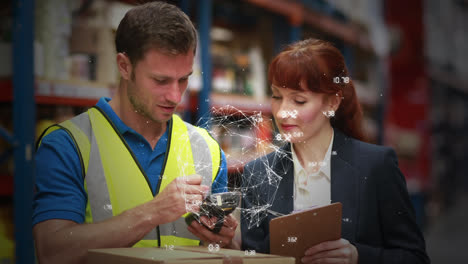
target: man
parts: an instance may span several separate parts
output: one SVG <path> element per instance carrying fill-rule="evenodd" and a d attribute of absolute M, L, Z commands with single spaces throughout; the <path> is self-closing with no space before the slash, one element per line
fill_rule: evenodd
<path fill-rule="evenodd" d="M 33 228 L 39 262 L 47 263 L 80 263 L 84 261 L 88 249 L 139 246 L 198 245 L 202 242 L 215 243 L 223 247 L 230 247 L 237 223 L 233 217 L 226 218 L 220 233 L 215 234 L 194 220 L 188 228 L 183 218 L 188 211 L 197 212 L 204 195 L 210 192 L 219 192 L 226 191 L 227 179 L 226 162 L 224 153 L 206 131 L 186 123 L 173 114 L 186 88 L 192 69 L 197 40 L 195 28 L 187 16 L 175 6 L 160 2 L 153 2 L 133 8 L 125 15 L 116 32 L 117 64 L 121 77 L 119 88 L 113 99 L 103 98 L 92 108 L 80 115 L 47 130 L 39 143 L 36 158 L 36 194 L 34 203 Z M 204 217 L 202 221 L 206 225 L 212 227 L 215 220 Z"/>

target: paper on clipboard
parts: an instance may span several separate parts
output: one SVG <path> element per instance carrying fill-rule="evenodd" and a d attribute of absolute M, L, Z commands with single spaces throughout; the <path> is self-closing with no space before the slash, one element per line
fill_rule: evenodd
<path fill-rule="evenodd" d="M 340 239 L 341 235 L 342 203 L 333 203 L 333 204 L 317 207 L 311 209 L 275 218 L 270 221 L 270 253 L 277 255 L 296 257 L 296 263 L 301 263 L 301 259 L 307 249 L 322 242 Z"/>

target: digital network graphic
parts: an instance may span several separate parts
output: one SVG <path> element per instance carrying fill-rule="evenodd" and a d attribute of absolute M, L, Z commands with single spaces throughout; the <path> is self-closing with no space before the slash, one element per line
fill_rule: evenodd
<path fill-rule="evenodd" d="M 208 132 L 220 145 L 223 150 L 226 145 L 235 145 L 236 149 L 225 153 L 228 162 L 235 163 L 237 168 L 243 168 L 252 160 L 257 159 L 257 164 L 262 164 L 263 173 L 259 174 L 244 171 L 240 187 L 233 191 L 238 191 L 243 198 L 247 198 L 250 203 L 248 207 L 244 204 L 236 206 L 243 212 L 243 216 L 247 218 L 248 228 L 256 228 L 269 213 L 274 214 L 278 213 L 270 209 L 276 197 L 280 183 L 292 166 L 286 169 L 279 160 L 292 159 L 289 148 L 283 148 L 286 143 L 293 141 L 300 141 L 304 134 L 301 130 L 296 130 L 281 133 L 274 125 L 274 120 L 271 114 L 265 114 L 259 111 L 245 112 L 231 105 L 212 108 L 209 118 L 200 118 L 209 124 Z M 299 111 L 295 109 L 279 111 L 276 116 L 282 119 L 289 119 L 293 120 L 299 118 Z M 208 214 L 202 206 L 187 201 L 187 210 L 193 212 L 199 216 Z M 303 167 L 316 171 L 321 167 L 326 166 L 329 160 L 309 162 Z M 330 82 L 336 85 L 346 85 L 351 82 L 349 77 L 335 77 Z M 325 117 L 332 119 L 336 112 L 328 110 L 322 112 Z M 207 163 L 195 164 L 196 171 L 207 169 Z M 268 138 L 259 136 L 259 133 L 266 133 L 272 136 Z M 278 197 L 282 199 L 293 199 L 293 197 Z M 183 167 L 183 159 L 178 163 Z M 332 155 L 337 155 L 333 150 Z M 197 208 L 200 212 L 194 212 Z"/>

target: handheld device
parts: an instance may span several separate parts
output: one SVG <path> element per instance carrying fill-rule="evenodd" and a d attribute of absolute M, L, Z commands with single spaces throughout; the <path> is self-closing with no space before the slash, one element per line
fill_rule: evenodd
<path fill-rule="evenodd" d="M 240 203 L 241 193 L 237 191 L 232 192 L 228 192 L 212 194 L 205 198 L 200 206 L 200 211 L 196 213 L 189 213 L 185 219 L 188 226 L 195 220 L 203 225 L 203 224 L 200 220 L 200 216 L 206 216 L 209 218 L 214 217 L 218 218 L 214 228 L 210 230 L 214 233 L 219 233 L 222 227 L 224 222 L 224 218 L 234 211 Z"/>

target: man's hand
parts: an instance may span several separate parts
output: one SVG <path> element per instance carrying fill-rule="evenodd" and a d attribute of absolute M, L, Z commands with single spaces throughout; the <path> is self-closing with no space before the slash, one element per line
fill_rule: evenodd
<path fill-rule="evenodd" d="M 162 224 L 175 221 L 187 212 L 198 212 L 204 196 L 210 188 L 209 186 L 200 185 L 202 181 L 202 177 L 198 175 L 191 175 L 189 176 L 179 177 L 174 180 L 159 194 L 155 197 L 153 201 L 157 207 Z"/>
<path fill-rule="evenodd" d="M 356 247 L 347 240 L 342 238 L 338 240 L 333 241 L 329 241 L 318 244 L 310 248 L 305 252 L 305 256 L 301 259 L 302 263 L 314 263 L 333 264 L 337 263 L 356 264 L 358 263 L 358 253 Z"/>
<path fill-rule="evenodd" d="M 236 220 L 232 215 L 228 215 L 224 220 L 223 226 L 218 234 L 213 233 L 208 229 L 213 229 L 217 220 L 216 217 L 210 219 L 204 215 L 200 219 L 205 226 L 202 225 L 196 221 L 193 221 L 191 225 L 187 229 L 202 240 L 204 244 L 218 244 L 220 247 L 229 248 L 231 247 L 233 237 L 238 224 Z M 208 228 L 204 227 L 207 226 Z"/>

